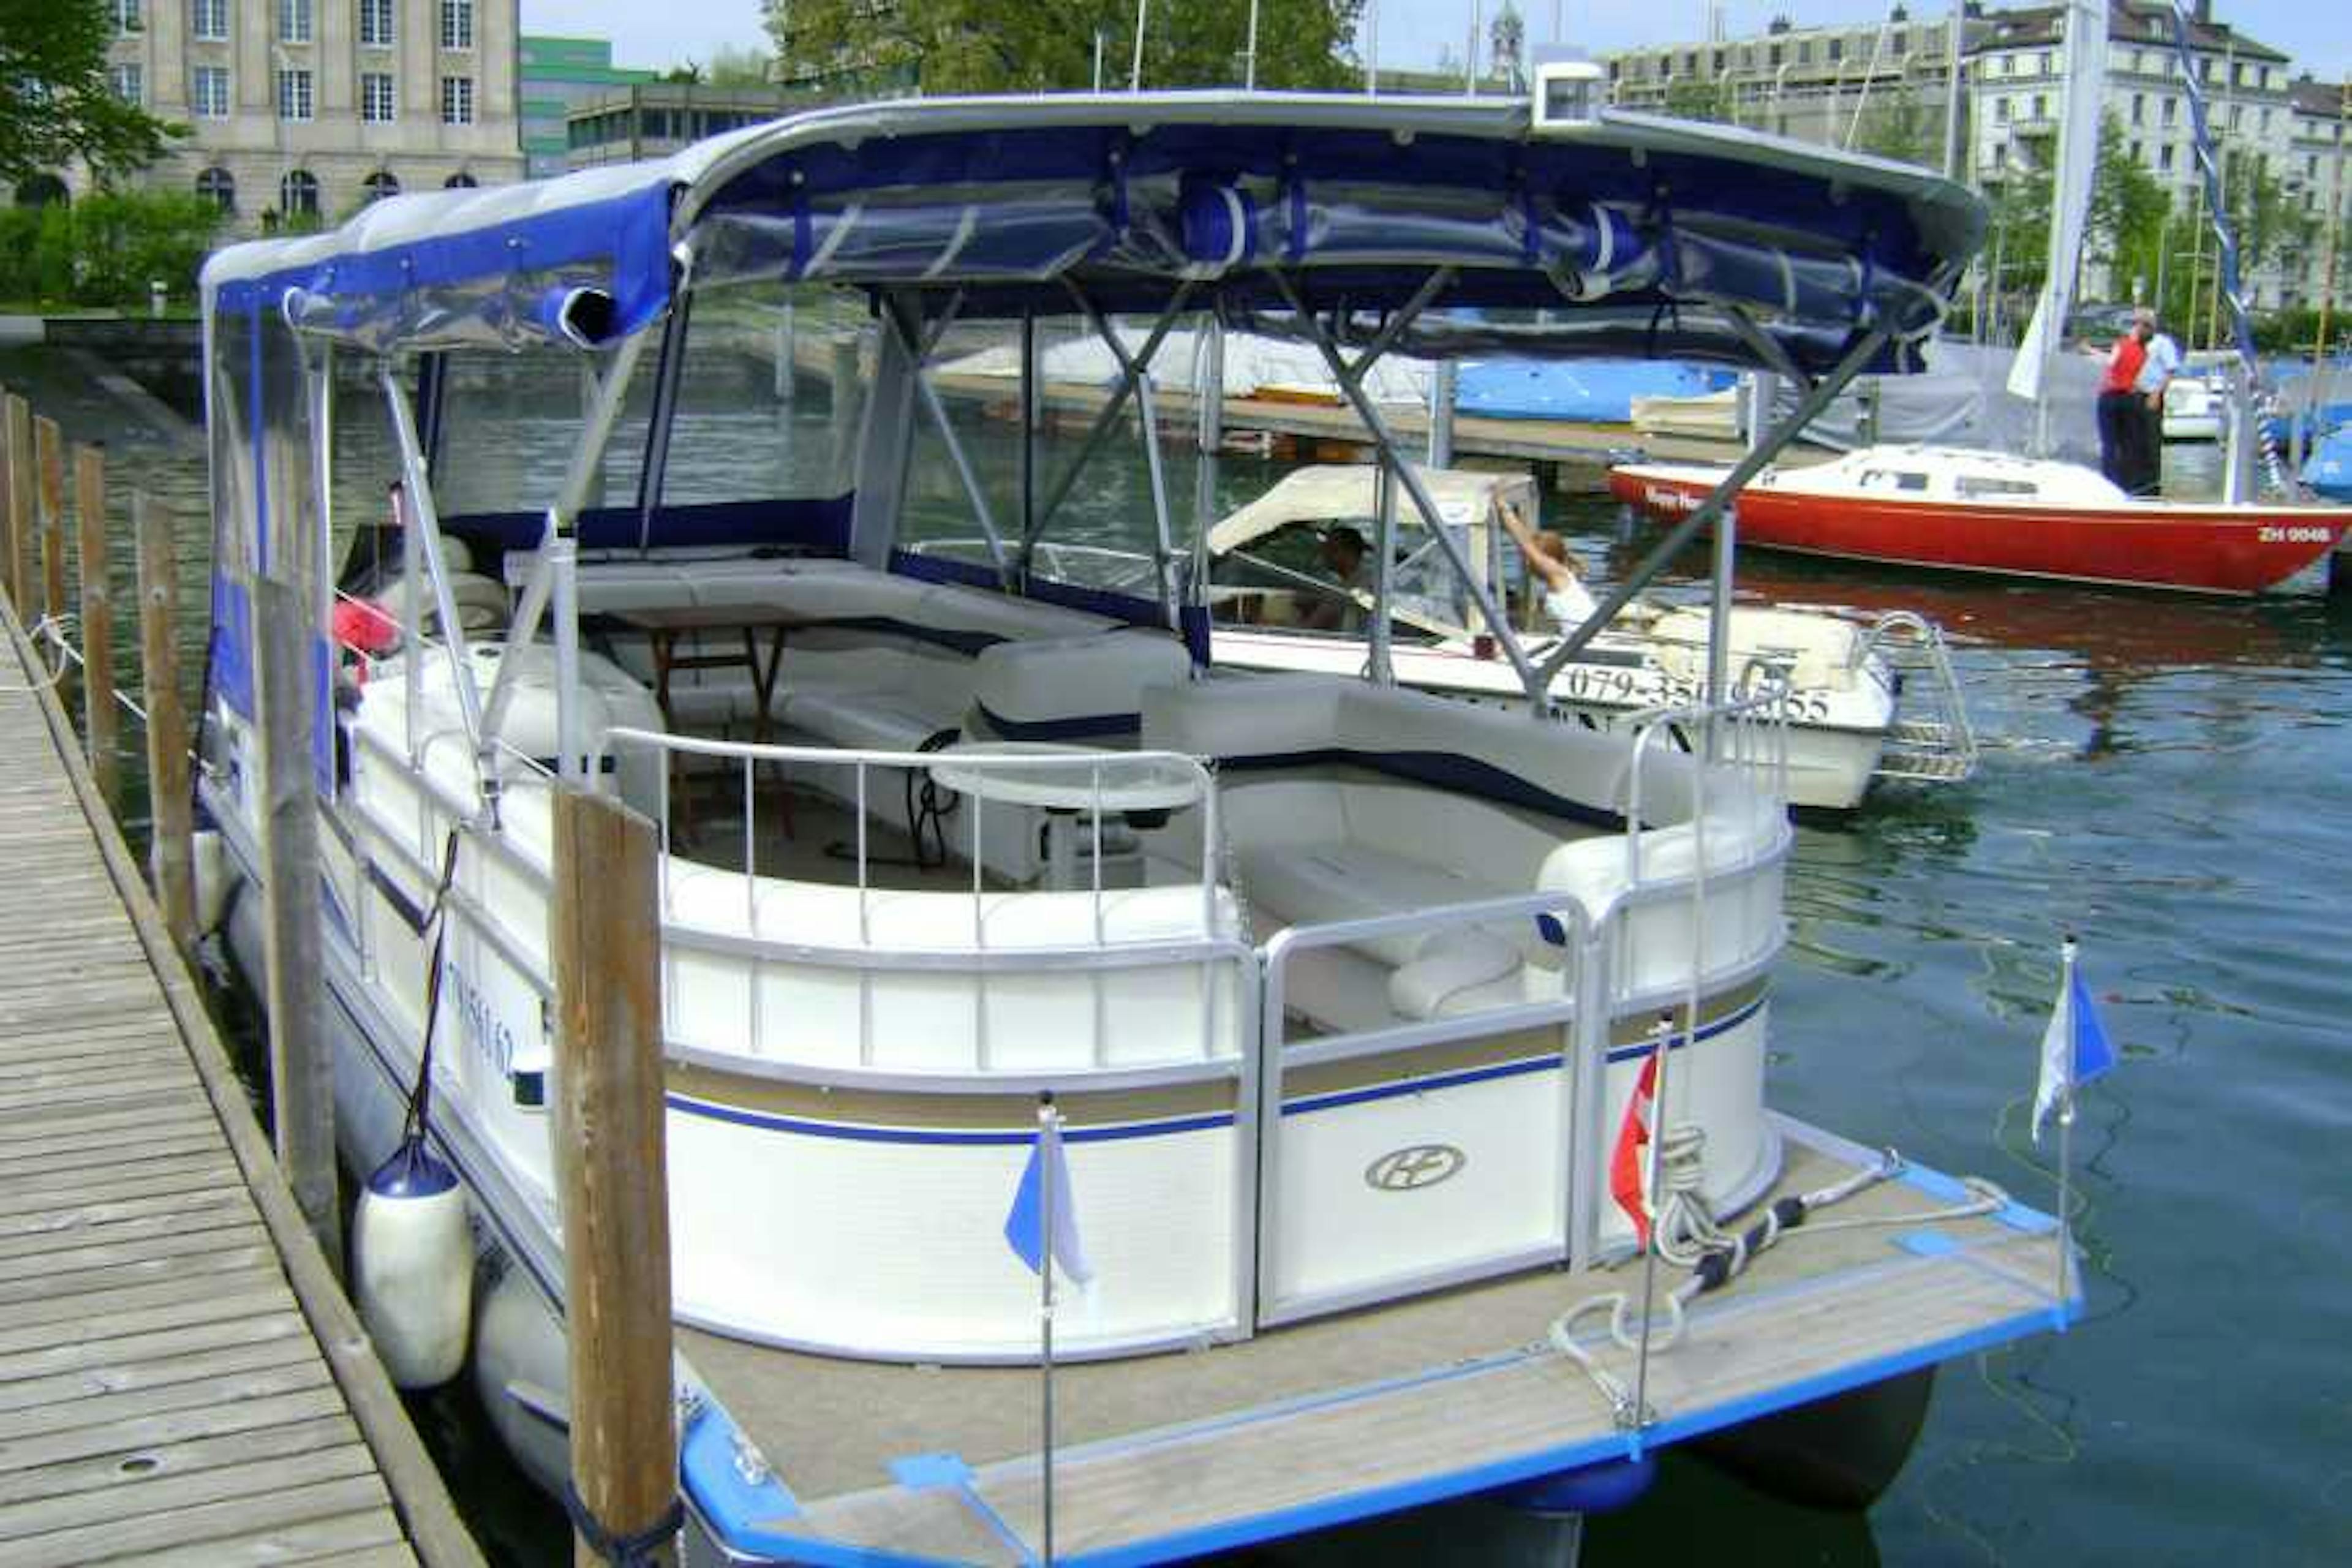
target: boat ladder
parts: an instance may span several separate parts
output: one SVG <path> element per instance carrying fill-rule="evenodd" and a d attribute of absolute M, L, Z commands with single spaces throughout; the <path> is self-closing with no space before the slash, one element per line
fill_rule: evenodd
<path fill-rule="evenodd" d="M 1947 644 L 1937 625 L 1913 611 L 1892 611 L 1874 620 L 1864 642 L 1864 651 L 1882 651 L 1897 677 L 1901 700 L 1874 776 L 1957 784 L 1971 776 L 1979 761 L 1979 749 Z"/>

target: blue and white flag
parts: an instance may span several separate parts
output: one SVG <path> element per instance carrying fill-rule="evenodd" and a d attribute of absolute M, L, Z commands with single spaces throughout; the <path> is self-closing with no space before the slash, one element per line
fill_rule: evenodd
<path fill-rule="evenodd" d="M 2062 984 L 2043 1039 L 2032 1126 L 2034 1141 L 2039 1143 L 2046 1121 L 2054 1109 L 2063 1122 L 2072 1121 L 2075 1088 L 2099 1077 L 2113 1068 L 2115 1058 L 2091 996 L 2073 962 L 2070 950 Z"/>
<path fill-rule="evenodd" d="M 1081 1244 L 1066 1151 L 1061 1138 L 1058 1114 L 1043 1118 L 1037 1140 L 1030 1152 L 1003 1231 L 1011 1248 L 1033 1272 L 1044 1273 L 1048 1251 L 1046 1194 L 1050 1189 L 1050 1255 L 1065 1275 L 1081 1286 L 1092 1280 L 1093 1270 Z"/>

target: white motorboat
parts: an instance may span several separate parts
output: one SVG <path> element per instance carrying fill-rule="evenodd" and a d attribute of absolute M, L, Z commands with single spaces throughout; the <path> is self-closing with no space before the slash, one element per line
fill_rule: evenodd
<path fill-rule="evenodd" d="M 1559 353 L 1650 352 L 1844 377 L 1897 366 L 1983 233 L 1982 204 L 1934 176 L 1700 126 L 1594 118 L 1580 93 L 1525 103 L 1181 93 L 862 105 L 746 130 L 656 163 L 379 202 L 336 232 L 233 247 L 204 274 L 217 554 L 199 796 L 234 879 L 228 946 L 257 966 L 266 772 L 252 654 L 255 575 L 296 581 L 327 620 L 334 471 L 366 460 L 339 432 L 382 419 L 405 488 L 394 606 L 403 642 L 345 679 L 317 773 L 324 985 L 339 1132 L 359 1170 L 382 1161 L 430 1083 L 430 1128 L 502 1269 L 475 1323 L 477 1377 L 494 1421 L 551 1486 L 563 1479 L 562 1240 L 548 1111 L 563 1009 L 551 969 L 553 803 L 567 791 L 614 793 L 659 825 L 660 1005 L 684 1497 L 701 1549 L 737 1563 L 1051 1560 L 1056 1497 L 1066 1552 L 1163 1561 L 1475 1493 L 1573 1510 L 1659 1445 L 1741 1434 L 1749 1451 L 1801 1460 L 1829 1442 L 1864 1495 L 1902 1460 L 1935 1363 L 2063 1324 L 2080 1305 L 2052 1221 L 1767 1110 L 1770 977 L 1783 942 L 1785 703 L 1733 688 L 1727 577 L 1697 701 L 1594 730 L 1426 695 L 1387 677 L 1227 674 L 1207 667 L 1209 585 L 1155 504 L 1150 592 L 1123 595 L 1051 575 L 1054 512 L 1130 397 L 1150 416 L 1149 337 L 1055 495 L 1027 393 L 1017 533 L 1003 531 L 926 373 L 947 321 L 1139 316 L 1253 321 L 1316 346 L 1441 545 L 1454 542 L 1358 384 L 1382 352 L 1448 355 L 1484 334 Z M 752 405 L 718 346 L 836 289 L 870 307 L 881 335 L 861 420 Z M 1036 1421 L 1039 1281 L 1005 1239 L 1045 1095 L 1056 1100 L 1095 1281 L 1057 1320 L 1064 1448 Z M 904 504 L 919 431 L 992 544 L 984 563 L 920 552 Z M 492 399 L 518 359 L 585 373 L 578 422 Z M 627 407 L 649 409 L 631 503 L 591 505 Z M 1465 560 L 1470 598 L 1522 681 L 1549 680 Z M 1531 338 L 1490 312 L 1539 300 L 1552 310 Z M 855 447 L 839 468 L 799 445 L 830 430 Z"/>
<path fill-rule="evenodd" d="M 1977 754 L 1963 700 L 1937 627 L 1919 616 L 1895 610 L 1862 621 L 1816 612 L 1738 605 L 1729 616 L 1734 687 L 1744 691 L 1771 690 L 1769 710 L 1787 724 L 1788 797 L 1797 806 L 1852 809 L 1879 777 L 1958 781 L 1971 773 Z M 1223 584 L 1212 592 L 1216 663 L 1240 668 L 1354 673 L 1364 663 L 1362 635 L 1320 635 L 1301 626 L 1312 605 L 1332 598 L 1333 585 L 1267 556 L 1268 546 L 1286 531 L 1342 522 L 1373 534 L 1381 510 L 1379 469 L 1369 465 L 1302 468 L 1219 523 L 1208 542 Z M 1550 710 L 1586 728 L 1619 724 L 1703 699 L 1707 677 L 1709 614 L 1702 607 L 1665 607 L 1633 601 L 1550 679 Z M 1399 683 L 1474 700 L 1523 706 L 1525 688 L 1491 643 L 1467 629 L 1475 609 L 1437 543 L 1418 527 L 1404 527 L 1391 568 L 1391 658 Z M 1504 505 L 1535 516 L 1535 483 L 1528 474 L 1418 470 L 1480 581 L 1502 592 L 1509 542 L 1498 518 Z M 1530 652 L 1543 658 L 1551 642 L 1537 638 Z M 1519 617 L 1522 626 L 1538 620 L 1531 604 Z"/>

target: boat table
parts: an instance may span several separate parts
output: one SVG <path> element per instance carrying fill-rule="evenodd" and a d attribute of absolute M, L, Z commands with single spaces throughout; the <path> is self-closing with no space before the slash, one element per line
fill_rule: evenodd
<path fill-rule="evenodd" d="M 1203 787 L 1196 772 L 1171 760 L 1060 742 L 1001 741 L 963 742 L 942 748 L 929 771 L 934 783 L 973 798 L 1040 808 L 1046 813 L 1047 887 L 1056 890 L 1069 890 L 1076 885 L 1076 834 L 1079 812 L 1157 816 L 1195 803 Z M 1034 765 L 1010 767 L 972 766 L 974 758 L 1032 758 Z M 1097 759 L 1094 766 L 1079 765 L 1087 758 Z"/>
<path fill-rule="evenodd" d="M 672 704 L 672 678 L 675 672 L 740 668 L 750 674 L 755 708 L 751 726 L 754 743 L 763 743 L 769 739 L 774 689 L 787 631 L 803 619 L 770 604 L 696 604 L 612 611 L 612 619 L 646 635 L 655 674 L 654 695 L 667 731 L 679 732 Z M 679 638 L 730 633 L 740 640 L 740 650 L 677 652 Z M 688 837 L 694 832 L 690 792 L 681 792 L 680 800 Z M 792 831 L 789 795 L 783 795 L 783 822 L 788 837 Z M 764 658 L 759 642 L 761 632 L 768 633 Z"/>

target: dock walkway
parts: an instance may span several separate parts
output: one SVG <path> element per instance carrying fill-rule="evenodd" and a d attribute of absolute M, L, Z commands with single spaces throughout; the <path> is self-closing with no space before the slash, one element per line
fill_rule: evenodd
<path fill-rule="evenodd" d="M 0 599 L 0 863 L 11 873 L 0 909 L 0 1567 L 71 1563 L 472 1563 L 480 1561 L 285 1184 L 210 1024 L 15 616 Z"/>

